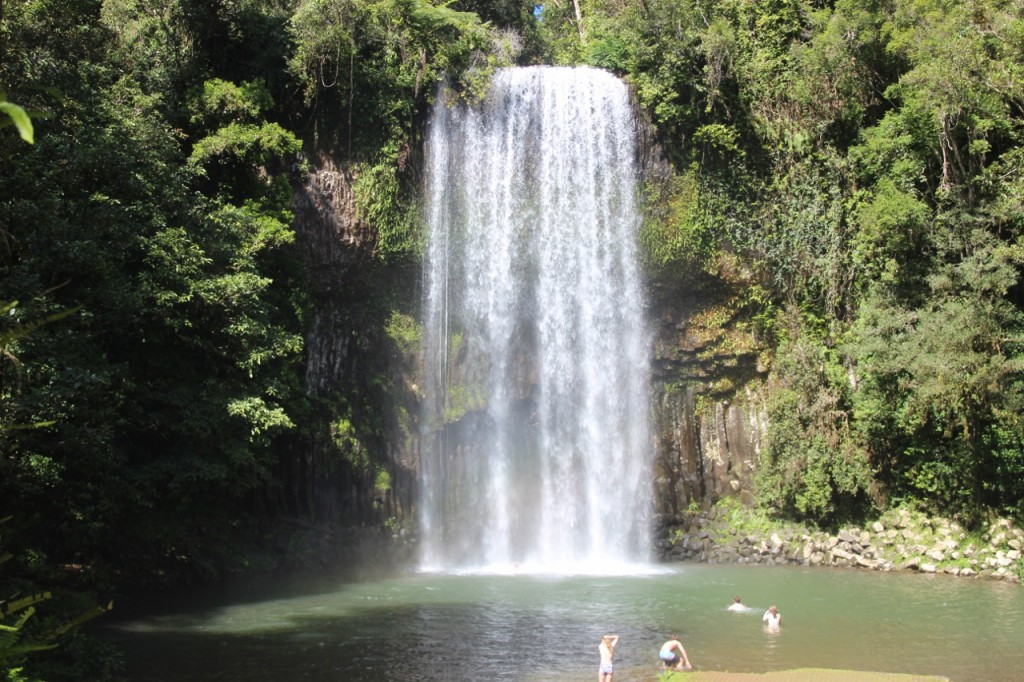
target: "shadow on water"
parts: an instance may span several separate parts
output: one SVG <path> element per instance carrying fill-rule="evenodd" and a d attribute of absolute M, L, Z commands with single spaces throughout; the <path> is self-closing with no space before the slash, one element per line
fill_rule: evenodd
<path fill-rule="evenodd" d="M 622 636 L 616 656 L 616 682 L 657 679 L 657 647 L 671 634 L 678 633 L 698 670 L 749 672 L 815 667 L 942 675 L 958 682 L 1009 682 L 1017 679 L 1024 657 L 1024 590 L 1019 585 L 896 574 L 774 567 L 688 566 L 650 575 L 550 577 L 535 576 L 408 574 L 360 580 L 324 575 L 273 577 L 223 587 L 219 592 L 196 591 L 144 607 L 139 615 L 105 623 L 99 632 L 126 650 L 127 680 L 212 682 L 301 680 L 397 682 L 411 680 L 590 680 L 597 671 L 597 643 L 606 631 Z M 783 627 L 775 634 L 762 628 L 761 612 L 772 602 L 783 612 Z M 753 609 L 741 615 L 724 610 L 736 593 Z"/>
<path fill-rule="evenodd" d="M 372 606 L 341 616 L 331 613 L 301 615 L 266 627 L 255 624 L 233 632 L 233 618 L 216 611 L 207 613 L 205 619 L 175 614 L 109 632 L 109 637 L 128 652 L 127 679 L 154 682 L 189 680 L 208 682 L 228 680 L 274 681 L 296 679 L 371 681 L 412 680 L 531 679 L 552 679 L 553 671 L 591 668 L 591 642 L 571 633 L 577 627 L 540 609 L 515 610 L 511 608 L 481 609 L 472 605 Z M 217 625 L 201 623 L 212 619 Z"/>

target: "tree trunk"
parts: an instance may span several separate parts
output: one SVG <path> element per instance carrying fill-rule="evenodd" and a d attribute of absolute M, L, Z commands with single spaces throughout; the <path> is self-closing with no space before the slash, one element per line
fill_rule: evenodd
<path fill-rule="evenodd" d="M 585 44 L 585 32 L 581 8 L 580 0 L 573 0 L 573 3 L 578 31 L 580 36 L 581 44 Z"/>

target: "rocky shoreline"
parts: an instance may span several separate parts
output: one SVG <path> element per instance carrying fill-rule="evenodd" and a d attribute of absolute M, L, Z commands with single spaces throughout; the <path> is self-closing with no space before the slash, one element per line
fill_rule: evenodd
<path fill-rule="evenodd" d="M 831 533 L 769 518 L 762 513 L 727 499 L 708 509 L 659 519 L 655 543 L 655 559 L 665 562 L 727 563 L 851 568 L 871 570 L 947 574 L 962 577 L 1024 583 L 1024 530 L 1008 518 L 996 518 L 979 530 L 967 531 L 957 521 L 902 508 L 889 511 L 863 527 L 849 525 Z M 419 534 L 401 528 L 385 531 L 369 528 L 322 530 L 297 534 L 289 533 L 290 551 L 281 550 L 292 558 L 285 564 L 311 566 L 405 566 L 414 565 Z"/>
<path fill-rule="evenodd" d="M 737 504 L 720 504 L 708 510 L 688 513 L 676 518 L 662 520 L 656 545 L 661 560 L 713 563 L 738 563 L 827 567 L 850 567 L 872 570 L 951 574 L 956 576 L 1021 582 L 1024 576 L 1024 531 L 1007 518 L 996 519 L 979 531 L 968 532 L 955 521 L 905 509 L 893 509 L 865 527 L 848 526 L 831 533 L 791 524 L 780 524 Z"/>

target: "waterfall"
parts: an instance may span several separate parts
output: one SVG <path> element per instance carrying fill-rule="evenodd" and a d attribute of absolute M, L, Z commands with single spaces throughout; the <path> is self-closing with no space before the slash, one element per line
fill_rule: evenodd
<path fill-rule="evenodd" d="M 639 221 L 634 118 L 626 86 L 609 73 L 589 68 L 531 67 L 499 70 L 486 99 L 476 106 L 449 106 L 438 96 L 428 131 L 425 194 L 428 238 L 424 284 L 425 411 L 421 444 L 421 538 L 423 567 L 566 572 L 608 572 L 647 560 L 650 539 L 652 449 L 649 422 L 649 344 L 636 242 Z"/>

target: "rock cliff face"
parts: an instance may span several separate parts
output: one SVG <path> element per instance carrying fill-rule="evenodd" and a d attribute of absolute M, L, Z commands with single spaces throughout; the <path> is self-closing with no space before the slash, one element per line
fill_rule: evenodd
<path fill-rule="evenodd" d="M 677 523 L 682 513 L 710 507 L 722 497 L 735 496 L 745 505 L 753 504 L 754 479 L 759 462 L 766 421 L 767 369 L 760 358 L 764 349 L 743 317 L 740 293 L 744 285 L 744 273 L 724 269 L 715 276 L 682 277 L 671 281 L 654 277 L 649 288 L 650 314 L 655 323 L 656 336 L 653 351 L 653 396 L 656 442 L 655 493 L 657 517 L 662 524 Z"/>
<path fill-rule="evenodd" d="M 759 393 L 753 390 L 746 391 L 744 403 L 713 402 L 701 413 L 696 413 L 698 385 L 680 392 L 665 386 L 656 387 L 658 402 L 655 408 L 656 439 L 655 493 L 657 514 L 666 522 L 695 507 L 705 508 L 725 496 L 737 496 L 746 506 L 753 503 L 753 478 L 757 468 L 764 422 Z"/>
<path fill-rule="evenodd" d="M 347 323 L 346 284 L 356 265 L 366 260 L 366 245 L 371 241 L 371 231 L 356 220 L 351 174 L 338 167 L 328 156 L 314 159 L 313 169 L 292 197 L 297 238 L 309 275 L 312 316 L 306 338 L 305 391 L 314 398 L 327 397 L 334 387 L 346 382 L 353 355 L 353 331 Z M 283 462 L 287 506 L 296 514 L 318 520 L 331 519 L 343 511 L 336 505 L 344 496 L 335 477 L 331 475 L 331 444 L 329 438 L 312 435 L 299 449 L 295 457 Z M 318 420 L 330 421 L 328 415 L 321 415 Z"/>
<path fill-rule="evenodd" d="M 403 515 L 412 503 L 415 484 L 415 449 L 410 443 L 407 416 L 417 411 L 408 404 L 415 401 L 416 355 L 406 352 L 386 332 L 395 315 L 380 304 L 391 288 L 404 288 L 414 300 L 416 287 L 407 287 L 407 279 L 415 281 L 416 273 L 394 273 L 383 269 L 372 257 L 376 234 L 356 213 L 352 173 L 326 155 L 313 159 L 313 168 L 293 197 L 297 241 L 309 274 L 311 317 L 306 338 L 305 390 L 313 406 L 302 441 L 281 464 L 285 507 L 291 512 L 314 521 L 349 525 L 376 524 Z"/>

